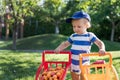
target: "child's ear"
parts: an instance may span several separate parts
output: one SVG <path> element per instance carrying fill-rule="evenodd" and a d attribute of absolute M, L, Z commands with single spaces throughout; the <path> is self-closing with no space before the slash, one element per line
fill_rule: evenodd
<path fill-rule="evenodd" d="M 87 28 L 90 28 L 91 26 L 90 22 L 87 22 L 86 25 Z"/>

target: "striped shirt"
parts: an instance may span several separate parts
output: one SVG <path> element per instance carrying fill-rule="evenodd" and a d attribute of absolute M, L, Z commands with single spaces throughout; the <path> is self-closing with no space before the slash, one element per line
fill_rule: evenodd
<path fill-rule="evenodd" d="M 75 72 L 79 72 L 80 71 L 79 68 L 79 54 L 86 53 L 90 53 L 91 47 L 91 46 L 94 42 L 95 40 L 96 42 L 97 37 L 93 34 L 95 33 L 89 32 L 88 32 L 84 34 L 77 34 L 75 33 L 71 35 L 68 39 L 68 40 L 72 45 L 71 49 L 72 55 L 72 62 L 71 66 L 72 64 L 71 69 L 73 66 L 73 71 Z M 84 57 L 82 62 L 84 63 L 90 60 L 89 59 L 88 57 Z"/>

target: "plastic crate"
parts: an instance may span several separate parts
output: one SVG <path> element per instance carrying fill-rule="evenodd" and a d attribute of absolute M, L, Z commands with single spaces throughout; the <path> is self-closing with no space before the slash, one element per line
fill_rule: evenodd
<path fill-rule="evenodd" d="M 47 61 L 45 55 L 48 54 L 55 54 L 55 52 L 52 50 L 46 50 L 42 52 L 42 62 L 38 68 L 37 72 L 36 73 L 35 80 L 42 80 L 42 73 L 45 71 L 47 71 L 54 66 L 55 67 L 61 66 L 62 68 L 63 69 L 64 69 L 62 74 L 60 78 L 57 80 L 65 80 L 67 71 L 69 69 L 71 62 L 71 52 L 69 51 L 61 51 L 59 54 L 68 54 L 68 61 Z M 48 80 L 50 79 L 45 79 Z M 57 55 L 57 54 L 56 54 L 56 55 Z"/>
<path fill-rule="evenodd" d="M 92 56 L 96 56 L 103 57 L 98 55 L 100 54 L 98 53 L 91 53 L 89 54 L 80 54 L 80 65 L 81 71 L 83 78 L 83 80 L 119 80 L 118 75 L 116 70 L 112 64 L 112 55 L 110 53 L 106 53 L 105 56 L 109 56 L 109 62 L 107 63 L 103 60 L 99 60 L 93 63 L 94 64 L 86 65 L 82 65 L 83 56 L 84 57 Z M 93 70 L 94 72 L 94 73 L 90 71 Z"/>

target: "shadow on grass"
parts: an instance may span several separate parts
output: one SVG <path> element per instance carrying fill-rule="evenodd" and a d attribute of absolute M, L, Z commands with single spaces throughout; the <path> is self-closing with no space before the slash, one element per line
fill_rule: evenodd
<path fill-rule="evenodd" d="M 61 35 L 51 34 L 42 34 L 44 35 L 39 35 L 27 37 L 22 39 L 18 39 L 16 42 L 17 51 L 18 50 L 44 50 L 48 49 L 53 50 L 62 42 L 67 40 L 68 36 Z M 120 50 L 120 43 L 118 42 L 113 42 L 105 40 L 102 41 L 104 42 L 106 47 L 106 51 L 116 51 Z M 12 41 L 2 41 L 0 47 L 0 48 L 5 50 L 7 49 L 11 50 L 13 45 Z M 90 51 L 94 52 L 98 52 L 99 51 L 98 47 L 94 44 L 93 43 L 92 50 Z M 69 49 L 71 48 L 66 48 Z"/>
<path fill-rule="evenodd" d="M 16 55 L 18 56 L 11 54 L 6 54 L 5 56 L 1 55 L 0 58 L 0 80 L 34 80 L 35 78 L 35 76 L 37 69 L 39 66 L 41 62 L 42 61 L 37 60 L 33 60 L 36 59 L 38 55 L 34 56 L 34 58 L 29 55 L 25 56 L 27 55 Z M 120 63 L 120 57 L 118 56 L 119 57 L 114 57 L 113 60 L 113 64 L 115 67 L 117 71 L 119 76 L 120 76 L 120 69 L 119 71 Z M 66 80 L 71 80 L 71 76 L 69 72 L 66 78 Z M 107 62 L 110 60 L 107 58 L 102 58 Z M 31 59 L 26 59 L 29 58 Z M 94 61 L 96 60 L 91 60 Z"/>
<path fill-rule="evenodd" d="M 2 57 L 3 58 L 0 57 L 2 60 L 3 60 L 3 63 L 0 63 L 0 80 L 34 80 L 35 79 L 35 75 L 38 67 L 40 63 L 36 62 L 26 61 L 21 62 L 23 61 L 16 61 L 16 60 L 12 58 L 10 59 Z M 4 62 L 4 61 L 8 61 L 6 62 Z"/>
<path fill-rule="evenodd" d="M 116 60 L 117 59 L 118 61 L 118 58 L 120 63 L 120 57 L 116 57 L 111 60 Z"/>
<path fill-rule="evenodd" d="M 17 40 L 16 44 L 17 42 L 17 45 L 16 46 L 18 50 L 39 50 L 50 49 L 54 49 L 63 41 L 67 40 L 67 37 L 62 35 L 48 34 L 44 34 L 42 35 L 38 35 L 29 37 L 22 39 Z M 3 49 L 12 49 L 12 41 L 10 41 L 2 44 L 5 46 L 0 46 L 2 50 Z"/>

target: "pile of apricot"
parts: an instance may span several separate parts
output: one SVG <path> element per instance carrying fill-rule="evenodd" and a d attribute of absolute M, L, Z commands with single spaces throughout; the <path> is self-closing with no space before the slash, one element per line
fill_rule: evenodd
<path fill-rule="evenodd" d="M 55 68 L 50 67 L 48 70 L 43 72 L 42 75 L 41 79 L 44 80 L 61 80 L 61 78 L 65 70 L 63 70 L 65 69 L 60 66 L 58 66 Z"/>

